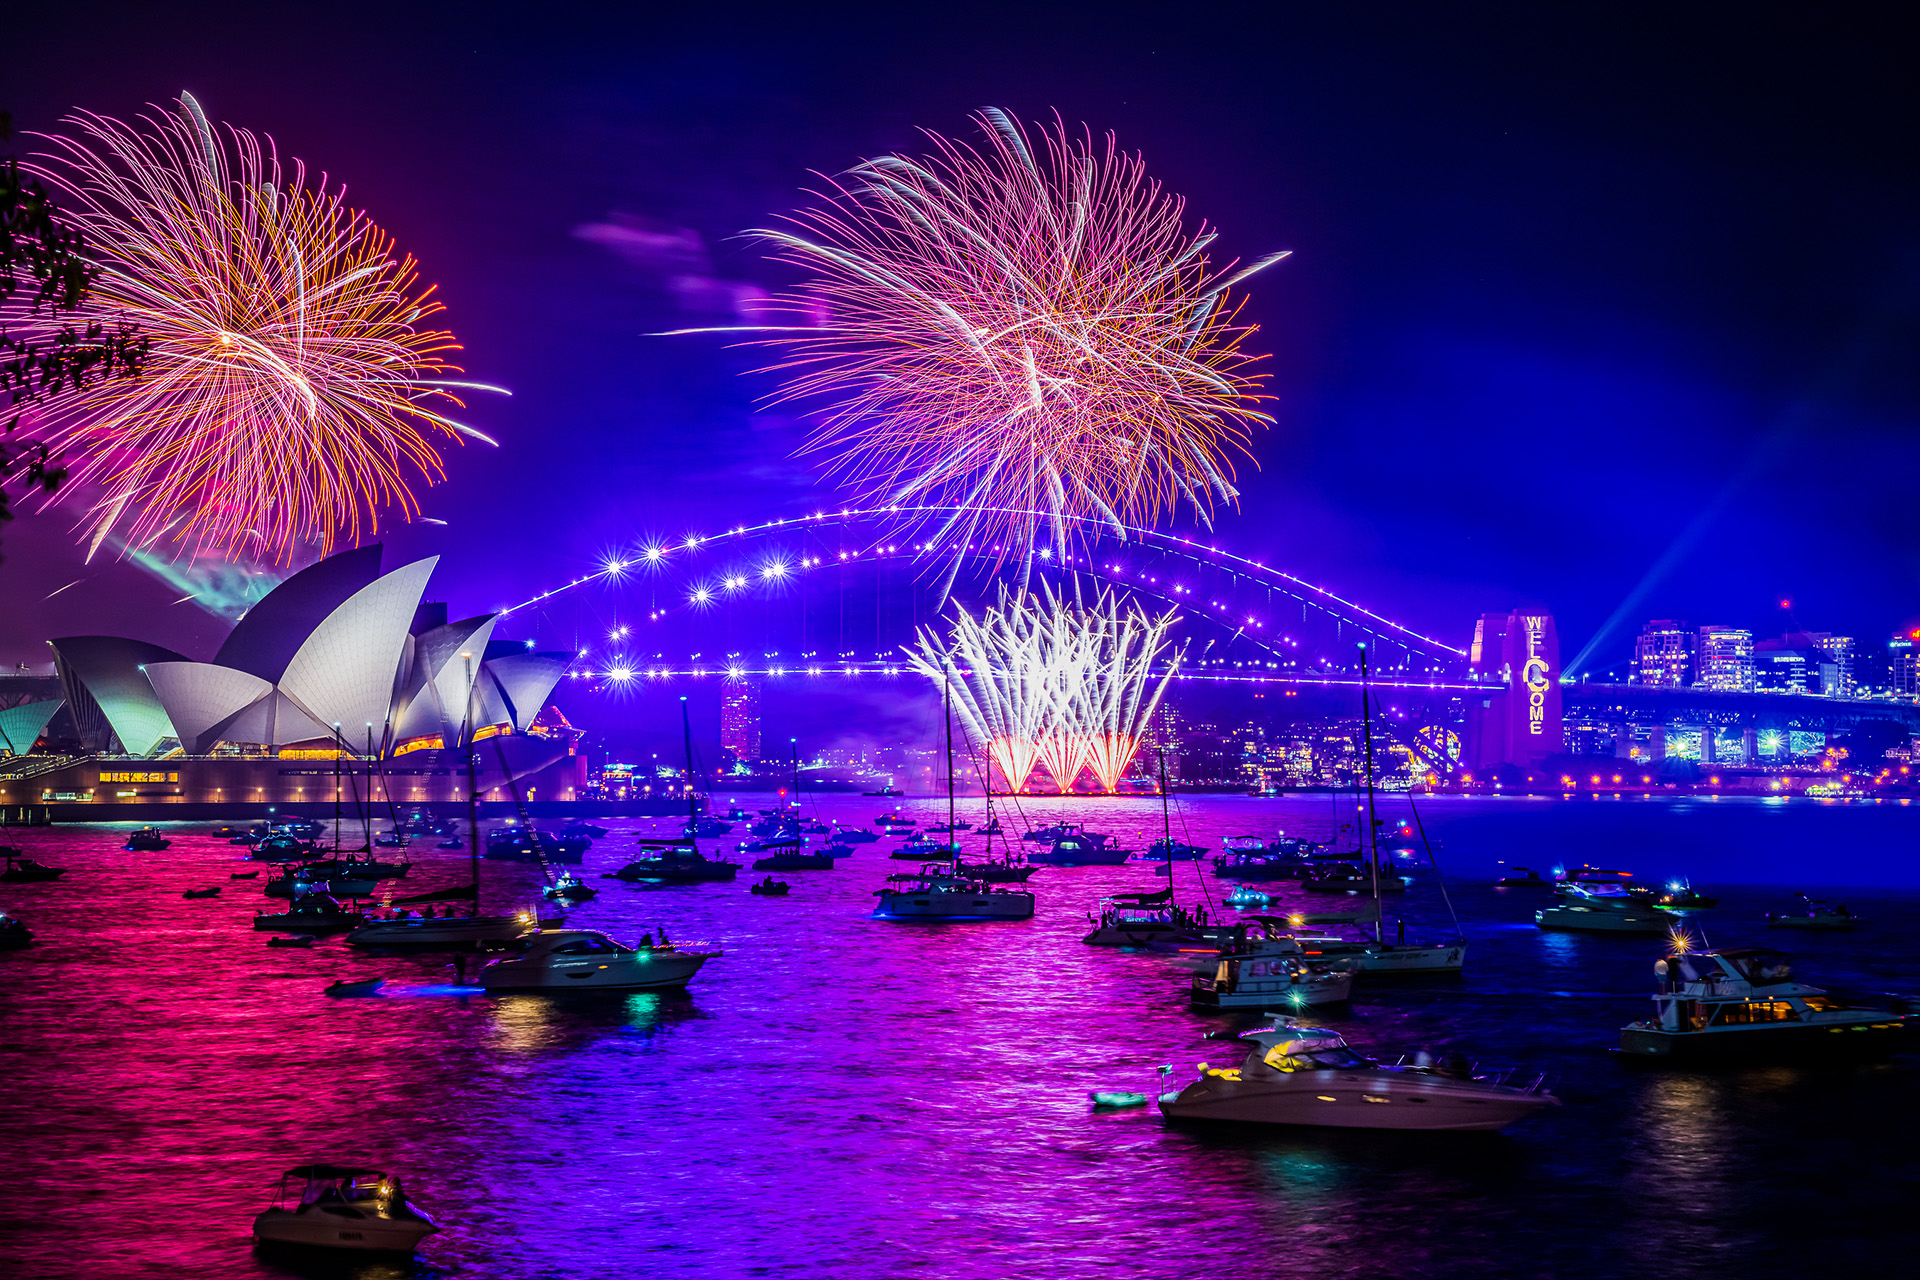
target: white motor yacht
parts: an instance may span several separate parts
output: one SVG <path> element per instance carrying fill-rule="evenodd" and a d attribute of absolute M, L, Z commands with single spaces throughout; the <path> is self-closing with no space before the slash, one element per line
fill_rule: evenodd
<path fill-rule="evenodd" d="M 1238 927 L 1238 937 L 1223 950 L 1211 974 L 1196 975 L 1190 983 L 1189 1002 L 1196 1009 L 1206 1011 L 1293 1009 L 1343 1003 L 1349 999 L 1358 963 L 1352 960 L 1310 964 L 1295 938 L 1270 926 L 1251 924 Z"/>
<path fill-rule="evenodd" d="M 1649 904 L 1644 898 L 1616 885 L 1565 883 L 1557 887 L 1558 902 L 1535 912 L 1537 927 L 1548 930 L 1620 932 L 1642 934 L 1664 934 L 1674 926 L 1674 918 Z"/>
<path fill-rule="evenodd" d="M 1252 1123 L 1409 1130 L 1498 1130 L 1540 1110 L 1560 1105 L 1538 1079 L 1525 1088 L 1507 1084 L 1508 1073 L 1476 1074 L 1471 1066 L 1456 1069 L 1378 1063 L 1354 1051 L 1334 1031 L 1282 1025 L 1242 1034 L 1250 1049 L 1238 1067 L 1218 1068 L 1201 1063 L 1199 1079 L 1178 1092 L 1161 1095 L 1159 1109 L 1170 1118 Z"/>
<path fill-rule="evenodd" d="M 720 951 L 686 950 L 669 943 L 628 947 L 595 930 L 531 930 L 514 939 L 507 957 L 489 963 L 480 971 L 479 984 L 490 992 L 675 989 L 685 987 L 707 961 L 721 955 Z"/>
<path fill-rule="evenodd" d="M 293 1167 L 282 1176 L 273 1204 L 255 1217 L 252 1234 L 257 1243 L 314 1247 L 380 1253 L 412 1254 L 423 1239 L 440 1228 L 406 1199 L 398 1180 L 375 1169 L 318 1164 Z"/>
<path fill-rule="evenodd" d="M 486 943 L 512 941 L 531 926 L 546 923 L 525 913 L 514 915 L 427 916 L 369 920 L 345 936 L 348 945 L 380 947 L 463 947 Z"/>
<path fill-rule="evenodd" d="M 1002 887 L 967 876 L 957 876 L 934 865 L 917 872 L 888 876 L 891 887 L 874 891 L 879 900 L 873 915 L 875 919 L 909 920 L 933 922 L 967 922 L 1029 919 L 1034 913 L 1035 894 L 1027 890 Z"/>
<path fill-rule="evenodd" d="M 1849 1007 L 1831 998 L 1824 990 L 1794 981 L 1787 955 L 1765 948 L 1728 948 L 1688 953 L 1679 949 L 1655 964 L 1662 989 L 1653 995 L 1655 1015 L 1621 1028 L 1620 1045 L 1623 1054 L 1666 1058 L 1734 1058 L 1753 1060 L 1784 1056 L 1873 1056 L 1903 1048 L 1916 1021 L 1892 1012 Z"/>

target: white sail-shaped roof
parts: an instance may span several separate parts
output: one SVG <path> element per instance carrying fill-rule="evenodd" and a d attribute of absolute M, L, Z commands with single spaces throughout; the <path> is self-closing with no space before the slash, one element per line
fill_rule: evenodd
<path fill-rule="evenodd" d="M 499 718 L 482 723 L 511 723 L 516 731 L 524 732 L 528 730 L 572 660 L 573 655 L 566 652 L 527 652 L 494 658 L 485 663 L 485 669 L 498 693 L 498 702 L 488 699 L 486 705 Z"/>
<path fill-rule="evenodd" d="M 438 557 L 431 557 L 405 566 L 374 581 L 339 605 L 301 644 L 279 681 L 279 689 L 315 720 L 326 726 L 338 725 L 349 744 L 359 742 L 370 724 L 377 742 L 385 728 L 409 634 L 409 628 Z"/>
<path fill-rule="evenodd" d="M 100 636 L 71 636 L 51 641 L 69 699 L 79 708 L 90 697 L 128 754 L 147 756 L 164 739 L 177 736 L 162 704 L 140 669 L 147 663 L 189 661 L 184 655 L 158 645 L 120 637 Z"/>
<path fill-rule="evenodd" d="M 0 746 L 18 755 L 28 754 L 50 720 L 64 703 L 64 698 L 26 703 L 0 709 Z"/>
<path fill-rule="evenodd" d="M 162 703 L 184 749 L 191 754 L 204 754 L 225 737 L 224 729 L 250 707 L 266 700 L 274 687 L 265 680 L 246 672 L 209 663 L 181 661 L 150 663 L 143 667 L 149 682 Z M 268 741 L 236 737 L 235 741 Z"/>

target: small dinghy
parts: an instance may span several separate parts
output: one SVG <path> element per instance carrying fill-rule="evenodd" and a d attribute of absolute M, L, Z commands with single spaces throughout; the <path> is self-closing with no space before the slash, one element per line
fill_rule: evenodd
<path fill-rule="evenodd" d="M 1126 1091 L 1107 1090 L 1105 1091 L 1092 1091 L 1089 1095 L 1093 1110 L 1115 1110 L 1146 1106 L 1151 1100 L 1150 1094 Z"/>
<path fill-rule="evenodd" d="M 325 988 L 324 993 L 331 997 L 346 997 L 374 995 L 384 986 L 384 978 L 374 978 L 361 980 L 336 980 Z"/>
<path fill-rule="evenodd" d="M 267 946 L 275 948 L 292 948 L 301 949 L 310 948 L 316 939 L 311 935 L 292 937 L 275 937 L 267 940 Z"/>
<path fill-rule="evenodd" d="M 260 873 L 257 869 L 255 871 L 230 873 L 230 880 L 236 881 L 256 879 Z"/>
<path fill-rule="evenodd" d="M 569 874 L 563 876 L 553 885 L 544 890 L 544 896 L 550 900 L 577 903 L 593 899 L 597 894 L 598 890 Z"/>
<path fill-rule="evenodd" d="M 219 886 L 200 889 L 190 889 L 182 892 L 182 897 L 186 899 L 200 899 L 217 897 L 222 890 Z"/>

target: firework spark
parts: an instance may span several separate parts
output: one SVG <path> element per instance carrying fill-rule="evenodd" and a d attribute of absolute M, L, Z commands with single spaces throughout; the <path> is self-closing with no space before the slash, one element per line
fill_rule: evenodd
<path fill-rule="evenodd" d="M 1039 595 L 1001 591 L 998 602 L 976 618 L 961 608 L 946 639 L 924 628 L 908 658 L 917 671 L 947 683 L 970 739 L 984 749 L 1012 791 L 1022 789 L 1036 764 L 1044 767 L 1062 792 L 1070 791 L 1083 771 L 1090 768 L 1103 791 L 1114 792 L 1138 751 L 1146 725 L 1178 665 L 1177 655 L 1156 674 L 1178 613 L 1151 616 L 1104 588 L 1090 603 L 1076 594 L 1070 598 L 1042 583 Z"/>
<path fill-rule="evenodd" d="M 1205 253 L 1216 233 L 1184 227 L 1184 202 L 1147 177 L 1141 157 L 1070 135 L 1058 120 L 1037 137 L 996 109 L 978 115 L 987 137 L 983 148 L 929 133 L 934 153 L 925 160 L 891 156 L 864 162 L 833 183 L 821 207 L 793 216 L 798 231 L 760 230 L 779 258 L 813 272 L 811 285 L 772 304 L 797 317 L 795 325 L 736 328 L 785 351 L 783 400 L 819 398 L 831 406 L 805 447 L 871 505 L 959 507 L 933 537 L 1000 542 L 1010 555 L 1030 547 L 1043 526 L 1062 544 L 1088 519 L 1124 538 L 1127 524 L 1148 524 L 1183 504 L 1203 519 L 1235 499 L 1233 455 L 1247 455 L 1252 430 L 1272 420 L 1255 407 L 1262 398 L 1231 288 L 1286 254 L 1214 271 Z"/>
<path fill-rule="evenodd" d="M 499 390 L 444 377 L 461 372 L 446 356 L 459 348 L 451 333 L 419 326 L 443 308 L 417 280 L 415 264 L 321 177 L 312 185 L 301 161 L 284 168 L 270 140 L 230 126 L 217 133 L 192 97 L 182 94 L 177 107 L 130 125 L 86 112 L 69 118 L 79 137 L 47 139 L 53 146 L 27 167 L 64 197 L 65 216 L 83 235 L 100 272 L 83 323 L 131 324 L 153 341 L 140 376 L 44 388 L 33 411 L 41 436 L 71 460 L 73 480 L 93 496 L 85 519 L 94 552 L 114 532 L 138 548 L 170 536 L 180 549 L 285 561 L 308 543 L 328 552 L 339 538 L 353 543 L 377 530 L 382 508 L 418 515 L 410 481 L 444 476 L 436 439 L 487 438 L 438 410 L 461 406 L 460 389 Z M 55 318 L 20 307 L 0 318 L 18 332 L 54 326 Z"/>

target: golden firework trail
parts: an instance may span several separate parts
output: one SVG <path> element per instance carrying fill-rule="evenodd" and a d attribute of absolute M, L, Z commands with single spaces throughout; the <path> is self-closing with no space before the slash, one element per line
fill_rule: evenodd
<path fill-rule="evenodd" d="M 501 390 L 446 377 L 462 371 L 446 357 L 459 348 L 451 332 L 422 326 L 443 308 L 388 236 L 296 160 L 284 166 L 271 140 L 231 126 L 216 129 L 189 94 L 133 125 L 86 112 L 70 117 L 78 136 L 47 138 L 51 148 L 24 166 L 54 189 L 99 271 L 87 309 L 76 318 L 20 309 L 0 317 L 19 336 L 50 336 L 67 324 L 131 325 L 152 342 L 139 375 L 44 388 L 27 408 L 35 430 L 71 467 L 73 490 L 86 495 L 89 556 L 112 534 L 143 550 L 168 537 L 180 552 L 229 554 L 282 563 L 314 544 L 322 554 L 377 532 L 383 509 L 419 515 L 410 484 L 444 477 L 439 440 L 487 437 L 447 416 L 463 390 Z"/>

